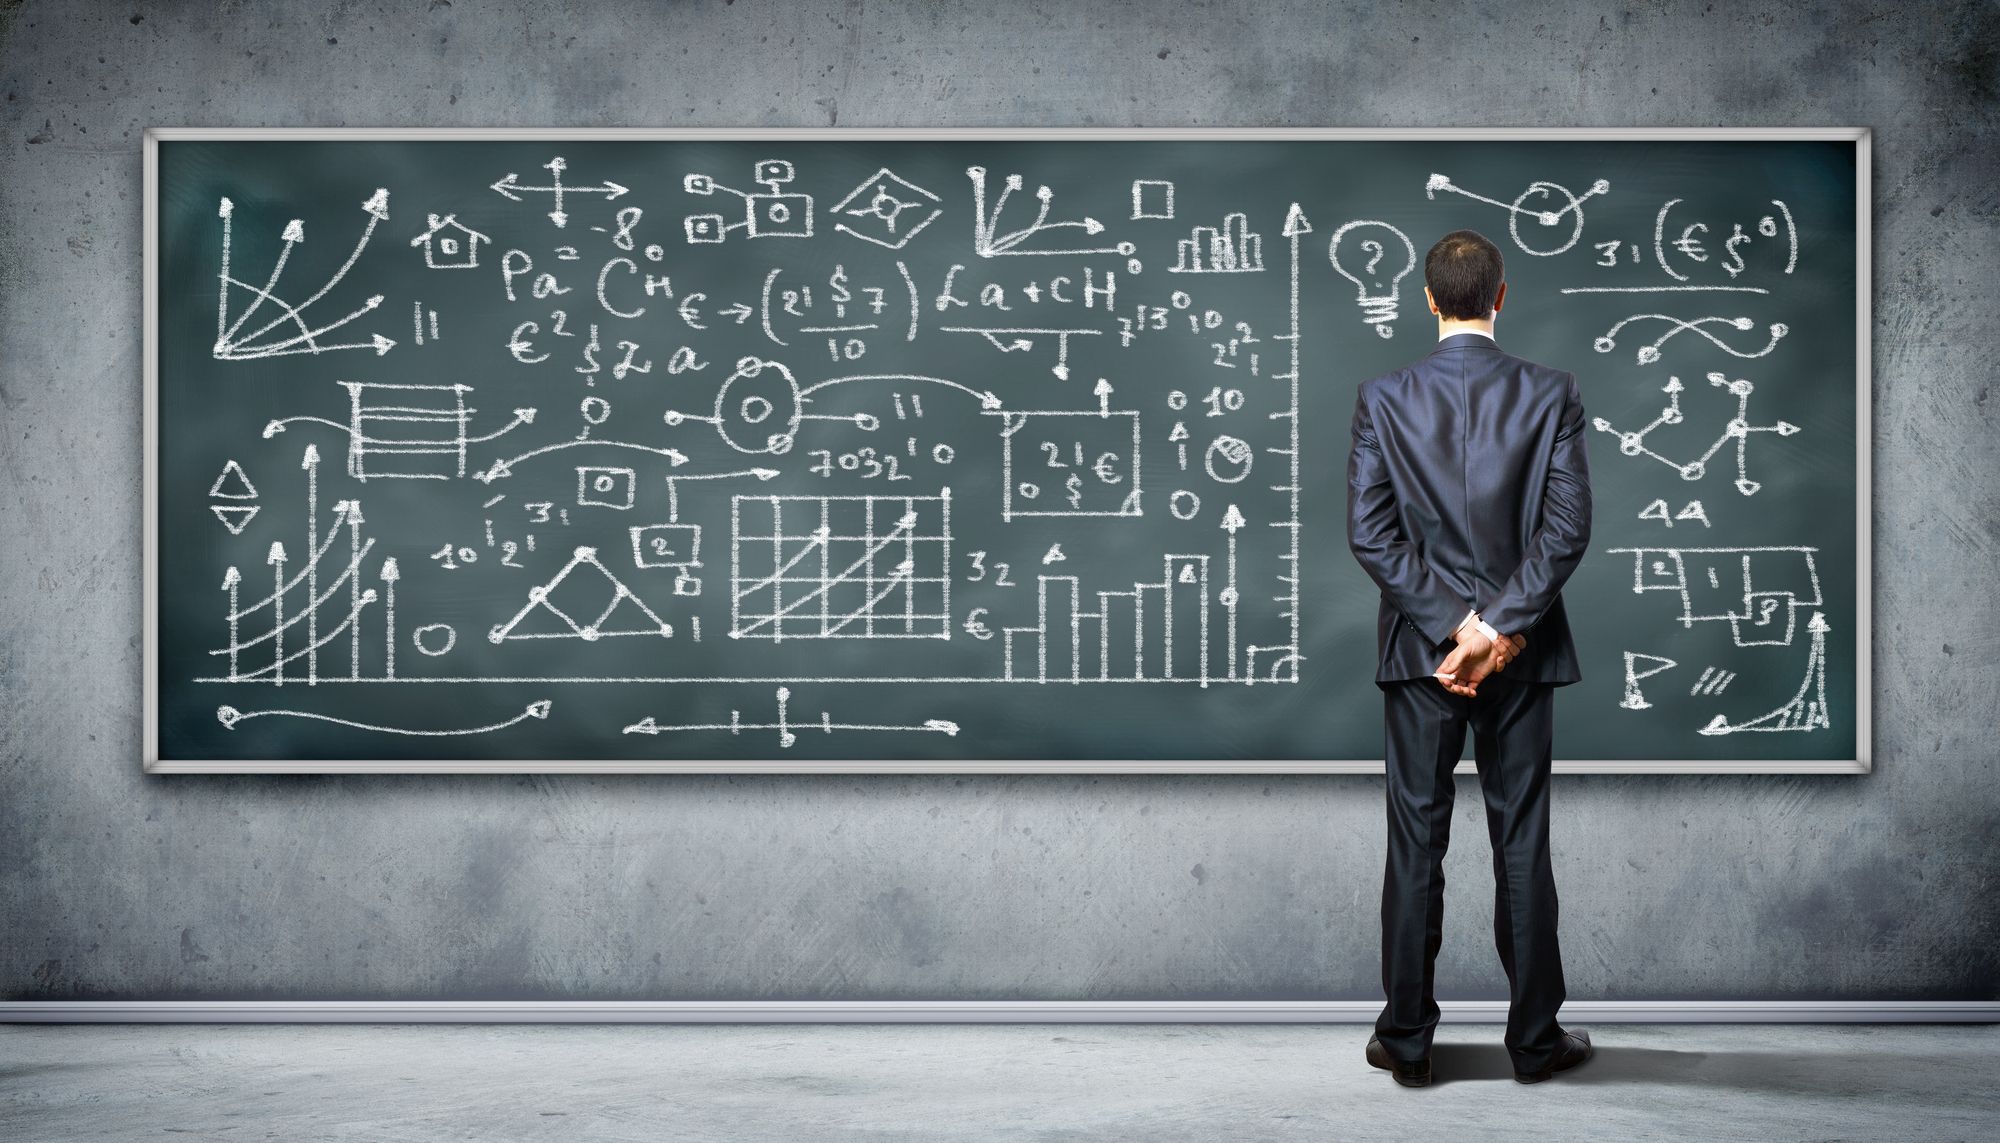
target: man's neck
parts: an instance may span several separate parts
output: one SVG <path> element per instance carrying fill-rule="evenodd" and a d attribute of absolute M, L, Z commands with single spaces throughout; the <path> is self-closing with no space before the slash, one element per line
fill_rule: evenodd
<path fill-rule="evenodd" d="M 1458 333 L 1479 333 L 1496 340 L 1494 332 L 1496 321 L 1492 318 L 1471 321 L 1451 320 L 1440 318 L 1438 322 L 1438 335 L 1440 340 Z"/>

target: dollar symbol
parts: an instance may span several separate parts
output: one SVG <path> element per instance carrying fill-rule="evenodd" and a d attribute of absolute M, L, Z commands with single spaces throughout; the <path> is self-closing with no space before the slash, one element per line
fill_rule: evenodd
<path fill-rule="evenodd" d="M 844 316 L 844 306 L 853 297 L 846 285 L 848 278 L 844 270 L 844 266 L 837 264 L 829 280 L 830 285 L 833 291 L 833 300 L 836 305 L 836 311 L 839 316 Z"/>
<path fill-rule="evenodd" d="M 1737 250 L 1738 245 L 1752 241 L 1743 231 L 1741 223 L 1735 225 L 1732 235 L 1724 244 L 1730 262 L 1725 262 L 1722 267 L 1733 279 L 1744 269 L 1745 262 Z"/>
<path fill-rule="evenodd" d="M 1080 489 L 1082 485 L 1081 477 L 1072 473 L 1065 481 L 1065 485 L 1070 505 L 1073 509 L 1080 507 L 1081 499 Z"/>

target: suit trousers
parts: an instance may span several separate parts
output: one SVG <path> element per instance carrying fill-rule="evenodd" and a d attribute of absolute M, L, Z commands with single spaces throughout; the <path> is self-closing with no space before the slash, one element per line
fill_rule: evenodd
<path fill-rule="evenodd" d="M 1375 1025 L 1377 1036 L 1393 1058 L 1410 1062 L 1428 1057 L 1440 1012 L 1433 991 L 1435 959 L 1442 943 L 1443 875 L 1455 794 L 1454 768 L 1461 758 L 1470 724 L 1492 848 L 1496 891 L 1494 929 L 1497 950 L 1509 984 L 1510 1007 L 1503 1040 L 1517 1071 L 1535 1071 L 1549 1063 L 1564 1033 L 1556 1018 L 1566 994 L 1558 937 L 1558 899 L 1551 866 L 1549 782 L 1552 758 L 1554 684 L 1509 680 L 1504 671 L 1483 680 L 1475 697 L 1454 695 L 1430 678 L 1384 682 L 1388 840 L 1382 903 L 1382 973 L 1387 1002 Z"/>

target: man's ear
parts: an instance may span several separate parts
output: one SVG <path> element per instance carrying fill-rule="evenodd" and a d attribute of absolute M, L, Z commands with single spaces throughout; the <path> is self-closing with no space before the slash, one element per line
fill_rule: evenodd
<path fill-rule="evenodd" d="M 1429 311 L 1435 315 L 1442 316 L 1431 294 L 1430 288 L 1426 285 L 1423 289 Z"/>
<path fill-rule="evenodd" d="M 1497 314 L 1503 306 L 1506 289 L 1506 283 L 1503 281 L 1497 290 L 1493 305 L 1493 312 Z"/>

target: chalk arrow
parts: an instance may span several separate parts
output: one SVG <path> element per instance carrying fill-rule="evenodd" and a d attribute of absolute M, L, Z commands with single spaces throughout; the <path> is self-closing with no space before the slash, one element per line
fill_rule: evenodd
<path fill-rule="evenodd" d="M 315 444 L 308 443 L 302 454 L 301 469 L 310 469 L 320 463 L 320 456 Z"/>
<path fill-rule="evenodd" d="M 270 547 L 267 557 L 267 565 L 282 565 L 287 557 L 282 541 L 274 541 Z"/>
<path fill-rule="evenodd" d="M 1310 233 L 1312 229 L 1299 203 L 1292 203 L 1289 208 L 1285 222 L 1281 232 L 1283 236 L 1290 237 Z"/>
<path fill-rule="evenodd" d="M 1776 424 L 1775 428 L 1780 436 L 1789 436 L 1801 431 L 1800 426 L 1795 425 L 1788 422 L 1781 421 Z"/>
<path fill-rule="evenodd" d="M 400 580 L 400 569 L 397 561 L 393 556 L 385 559 L 380 572 L 380 579 L 386 583 L 394 583 Z"/>
<path fill-rule="evenodd" d="M 513 193 L 517 185 L 518 176 L 516 172 L 509 172 L 501 179 L 490 185 L 490 189 L 516 202 L 525 201 L 521 196 Z"/>
<path fill-rule="evenodd" d="M 236 566 L 232 565 L 227 568 L 221 585 L 223 589 L 235 588 L 241 581 L 241 574 Z"/>
<path fill-rule="evenodd" d="M 733 316 L 738 324 L 742 324 L 756 311 L 746 303 L 739 302 L 719 310 L 718 314 L 722 316 Z"/>
<path fill-rule="evenodd" d="M 1109 398 L 1113 391 L 1112 385 L 1105 378 L 1099 378 L 1093 394 L 1099 399 L 1101 416 L 1108 417 L 1110 412 L 1109 407 Z"/>
<path fill-rule="evenodd" d="M 466 438 L 468 444 L 493 440 L 520 426 L 533 423 L 537 414 L 537 409 L 530 407 L 513 409 L 514 420 L 503 427 L 490 433 Z"/>
<path fill-rule="evenodd" d="M 388 204 L 389 191 L 385 188 L 378 188 L 372 196 L 362 204 L 362 209 L 379 221 L 385 221 L 389 219 Z"/>
<path fill-rule="evenodd" d="M 1233 502 L 1227 507 L 1220 526 L 1232 535 L 1247 525 L 1247 521 Z"/>

